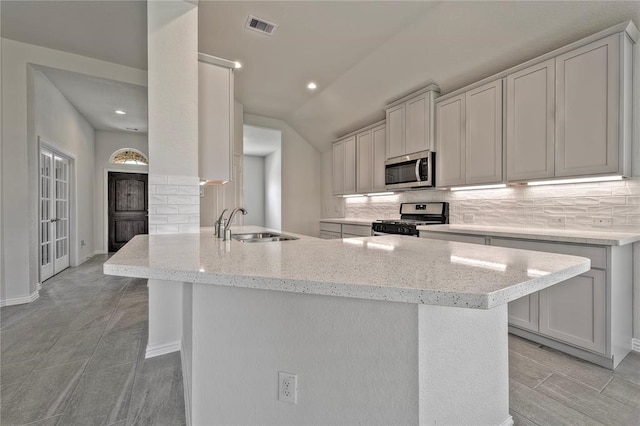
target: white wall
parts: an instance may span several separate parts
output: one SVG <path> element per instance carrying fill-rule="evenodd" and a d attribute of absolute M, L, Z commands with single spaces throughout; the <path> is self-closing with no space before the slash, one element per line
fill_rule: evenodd
<path fill-rule="evenodd" d="M 149 166 L 143 165 L 121 164 L 111 164 L 109 161 L 112 154 L 116 151 L 123 148 L 133 148 L 148 156 L 148 139 L 146 134 L 139 134 L 96 130 L 95 135 L 95 164 L 94 207 L 94 243 L 93 247 L 95 252 L 108 252 L 106 237 L 105 236 L 107 231 L 107 206 L 105 203 L 105 194 L 106 182 L 105 177 L 107 169 L 113 171 L 134 172 L 147 172 Z"/>
<path fill-rule="evenodd" d="M 55 86 L 39 71 L 33 69 L 33 133 L 32 138 L 48 145 L 64 154 L 68 154 L 74 159 L 75 191 L 73 179 L 70 186 L 70 190 L 75 193 L 75 211 L 70 212 L 72 219 L 75 215 L 75 229 L 70 229 L 71 235 L 71 265 L 81 263 L 93 255 L 93 230 L 94 224 L 93 213 L 94 145 L 94 129 L 86 119 L 75 109 Z M 36 196 L 30 199 L 30 205 L 36 204 L 30 212 L 31 220 L 38 220 L 38 200 Z M 80 242 L 85 241 L 84 247 Z"/>
<path fill-rule="evenodd" d="M 282 224 L 282 148 L 265 157 L 265 227 L 279 230 L 283 229 Z"/>
<path fill-rule="evenodd" d="M 0 299 L 6 302 L 30 296 L 36 292 L 39 271 L 37 251 L 38 237 L 37 214 L 38 191 L 37 182 L 37 141 L 34 136 L 33 128 L 29 129 L 29 123 L 33 124 L 33 115 L 28 115 L 29 103 L 33 101 L 33 86 L 29 86 L 31 80 L 28 76 L 29 64 L 46 66 L 138 85 L 146 85 L 146 71 L 19 42 L 3 38 L 2 43 L 2 198 L 2 237 L 4 264 Z M 88 184 L 93 185 L 93 170 Z"/>
<path fill-rule="evenodd" d="M 265 157 L 245 155 L 243 157 L 243 179 L 244 201 L 244 208 L 249 212 L 244 218 L 244 225 L 265 226 Z"/>
<path fill-rule="evenodd" d="M 3 215 L 4 217 L 3 202 L 3 195 L 2 184 L 3 176 L 2 171 L 3 145 L 3 140 L 2 131 L 0 131 L 0 300 L 4 300 L 4 296 L 6 293 L 4 275 L 4 253 L 3 248 L 4 234 Z M 2 41 L 0 38 L 0 126 L 2 123 L 2 81 L 1 77 L 2 63 Z M 1 11 L 0 13 L 0 33 L 1 31 Z"/>
<path fill-rule="evenodd" d="M 318 222 L 320 218 L 321 208 L 321 154 L 284 121 L 249 114 L 245 114 L 244 120 L 245 124 L 281 130 L 282 134 L 281 164 L 282 182 L 282 223 L 279 229 L 311 236 L 319 236 L 319 229 Z"/>

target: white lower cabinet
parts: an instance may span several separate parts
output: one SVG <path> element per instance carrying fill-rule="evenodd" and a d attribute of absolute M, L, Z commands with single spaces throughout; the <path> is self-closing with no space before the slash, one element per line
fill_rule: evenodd
<path fill-rule="evenodd" d="M 447 233 L 421 232 L 421 237 L 490 245 L 502 247 L 565 254 L 586 257 L 591 260 L 591 270 L 562 282 L 509 303 L 508 308 L 509 331 L 513 333 L 609 368 L 615 368 L 631 350 L 632 332 L 632 245 L 620 246 L 600 246 L 485 236 Z"/>
<path fill-rule="evenodd" d="M 605 338 L 606 312 L 606 278 L 605 271 L 593 269 L 585 273 L 543 290 L 539 292 L 539 332 L 543 334 L 586 349 L 605 354 L 606 350 Z"/>
<path fill-rule="evenodd" d="M 370 224 L 357 225 L 355 224 L 345 224 L 330 222 L 320 221 L 320 238 L 327 239 L 331 239 L 350 238 L 372 236 L 372 229 Z"/>

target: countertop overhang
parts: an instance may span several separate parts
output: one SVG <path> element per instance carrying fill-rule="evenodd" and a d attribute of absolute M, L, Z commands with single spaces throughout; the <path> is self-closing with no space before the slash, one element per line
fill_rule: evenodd
<path fill-rule="evenodd" d="M 418 230 L 422 232 L 426 235 L 431 232 L 460 234 L 484 236 L 527 239 L 579 244 L 610 246 L 620 246 L 640 241 L 640 232 L 636 233 L 630 233 L 604 230 L 600 231 L 578 230 L 572 230 L 552 228 L 545 229 L 537 228 L 492 226 L 482 225 L 459 225 L 439 225 L 419 226 Z"/>
<path fill-rule="evenodd" d="M 104 264 L 104 273 L 113 275 L 258 289 L 409 303 L 483 309 L 489 309 L 509 302 L 589 270 L 589 258 L 393 235 L 335 240 L 325 240 L 297 235 L 301 239 L 281 242 L 244 243 L 215 238 L 211 229 L 202 228 L 201 234 L 139 235 L 134 238 Z M 264 230 L 256 227 L 234 227 L 234 233 Z"/>

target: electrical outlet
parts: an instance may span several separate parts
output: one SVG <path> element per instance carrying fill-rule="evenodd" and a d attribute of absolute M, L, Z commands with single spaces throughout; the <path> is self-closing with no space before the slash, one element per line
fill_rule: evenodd
<path fill-rule="evenodd" d="M 279 371 L 278 374 L 278 401 L 294 404 L 298 403 L 297 402 L 297 376 L 296 374 Z"/>
<path fill-rule="evenodd" d="M 464 214 L 463 217 L 463 222 L 466 223 L 473 223 L 474 221 L 474 215 L 472 214 Z"/>
<path fill-rule="evenodd" d="M 597 225 L 610 226 L 612 223 L 612 219 L 610 218 L 593 218 L 593 223 Z"/>
<path fill-rule="evenodd" d="M 549 219 L 549 224 L 554 225 L 565 225 L 565 218 L 563 217 L 553 217 Z"/>

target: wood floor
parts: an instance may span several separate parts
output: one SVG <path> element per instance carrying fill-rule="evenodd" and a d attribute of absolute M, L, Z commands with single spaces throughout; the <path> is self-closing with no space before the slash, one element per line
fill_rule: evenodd
<path fill-rule="evenodd" d="M 0 308 L 0 425 L 60 426 L 75 425 L 185 425 L 185 417 L 180 359 L 177 353 L 145 360 L 144 354 L 147 337 L 147 293 L 146 280 L 107 276 L 102 274 L 102 264 L 108 256 L 97 256 L 79 267 L 69 269 L 44 283 L 40 298 L 31 304 Z M 631 353 L 614 372 L 517 337 L 510 335 L 510 407 L 516 425 L 640 425 L 640 353 Z"/>

